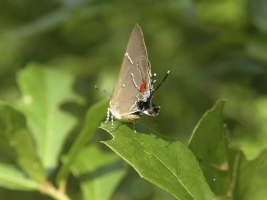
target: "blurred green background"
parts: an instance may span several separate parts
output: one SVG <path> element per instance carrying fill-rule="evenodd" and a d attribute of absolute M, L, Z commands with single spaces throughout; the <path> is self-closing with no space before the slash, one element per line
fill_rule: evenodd
<path fill-rule="evenodd" d="M 267 1 L 263 0 L 167 0 L 163 1 L 155 0 L 138 1 L 102 0 L 0 0 L 0 100 L 14 102 L 21 96 L 16 83 L 16 73 L 30 62 L 36 62 L 48 65 L 68 71 L 76 77 L 76 81 L 73 87 L 75 91 L 86 98 L 86 105 L 80 105 L 72 103 L 65 104 L 63 108 L 74 114 L 82 121 L 86 110 L 89 106 L 106 97 L 94 89 L 94 85 L 112 92 L 115 84 L 129 38 L 135 23 L 139 24 L 142 28 L 153 73 L 157 73 L 157 84 L 164 77 L 167 70 L 172 70 L 168 78 L 154 96 L 154 103 L 162 108 L 158 117 L 154 118 L 145 116 L 139 122 L 161 133 L 178 139 L 186 144 L 192 132 L 198 121 L 205 112 L 212 107 L 216 100 L 223 98 L 227 100 L 224 117 L 232 144 L 241 144 L 247 156 L 251 159 L 267 146 L 267 15 Z M 159 189 L 143 180 L 139 179 L 137 173 L 131 171 L 117 190 L 114 199 L 156 199 L 165 195 L 169 196 Z M 267 177 L 267 164 L 260 169 L 247 199 L 260 199 L 267 194 L 263 186 L 267 182 L 262 178 Z M 93 142 L 109 138 L 108 134 L 99 130 Z M 12 199 L 11 191 L 0 189 L 0 197 L 7 195 Z M 69 141 L 76 136 L 74 131 Z M 13 193 L 16 199 L 17 193 Z"/>

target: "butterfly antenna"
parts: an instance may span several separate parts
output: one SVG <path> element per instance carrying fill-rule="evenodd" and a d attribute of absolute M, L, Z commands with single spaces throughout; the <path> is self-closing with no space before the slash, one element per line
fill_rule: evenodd
<path fill-rule="evenodd" d="M 104 89 L 99 89 L 96 85 L 95 88 L 96 89 L 101 92 L 110 97 L 111 99 L 112 97 L 113 96 Z"/>
<path fill-rule="evenodd" d="M 170 72 L 170 70 L 168 70 L 164 78 L 161 82 L 156 88 L 154 91 L 156 91 L 158 88 L 159 90 L 159 88 L 166 79 L 168 76 Z"/>

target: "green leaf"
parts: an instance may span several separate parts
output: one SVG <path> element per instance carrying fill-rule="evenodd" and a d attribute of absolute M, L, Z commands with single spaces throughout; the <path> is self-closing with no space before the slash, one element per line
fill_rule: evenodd
<path fill-rule="evenodd" d="M 38 157 L 35 150 L 32 139 L 26 127 L 26 122 L 24 116 L 19 112 L 4 102 L 0 102 L 0 149 L 1 149 L 28 174 L 32 177 L 40 181 L 44 181 L 46 177 L 46 173 L 39 158 Z"/>
<path fill-rule="evenodd" d="M 137 133 L 134 133 L 131 125 L 122 124 L 119 122 L 114 122 L 115 130 L 112 132 L 113 140 L 103 142 L 108 146 L 130 164 L 131 164 L 140 175 L 140 176 L 162 188 L 169 192 L 179 199 L 195 200 L 198 199 L 212 199 L 213 195 L 205 180 L 198 164 L 192 152 L 188 148 L 178 141 L 172 138 L 169 138 L 159 134 L 141 125 L 137 125 Z M 111 123 L 106 124 L 102 124 L 101 127 L 102 128 L 110 133 Z"/>
<path fill-rule="evenodd" d="M 213 192 L 218 196 L 225 195 L 230 189 L 230 183 L 231 179 L 229 171 L 228 159 L 227 154 L 227 147 L 228 149 L 225 133 L 225 129 L 223 125 L 222 113 L 225 102 L 225 100 L 219 100 L 214 106 L 211 110 L 207 111 L 200 120 L 196 127 L 190 140 L 189 147 L 195 155 L 200 164 L 204 175 Z"/>
<path fill-rule="evenodd" d="M 82 129 L 71 148 L 67 155 L 64 158 L 63 164 L 57 176 L 57 183 L 59 184 L 62 179 L 66 179 L 69 173 L 69 168 L 72 163 L 77 157 L 77 155 L 80 151 L 84 144 L 88 142 L 91 138 L 98 127 L 101 121 L 106 113 L 108 101 L 110 99 L 106 99 L 102 101 L 95 104 L 88 109 L 84 123 L 84 125 Z"/>
<path fill-rule="evenodd" d="M 252 160 L 247 160 L 244 154 L 240 149 L 240 147 L 235 147 L 229 148 L 226 133 L 226 128 L 223 126 L 222 113 L 225 102 L 224 100 L 219 100 L 210 111 L 204 114 L 195 129 L 190 142 L 189 147 L 195 154 L 199 162 L 204 175 L 212 190 L 217 196 L 235 199 L 244 199 L 246 194 L 250 187 L 255 173 L 264 159 L 267 157 L 267 150 L 263 151 L 258 157 Z"/>
<path fill-rule="evenodd" d="M 81 185 L 81 191 L 82 189 L 84 199 L 105 200 L 109 200 L 115 189 L 118 184 L 125 175 L 126 173 L 126 168 L 123 163 L 121 159 L 115 154 L 100 151 L 95 145 L 83 149 L 79 154 L 77 158 L 71 167 L 73 173 L 78 179 Z"/>
<path fill-rule="evenodd" d="M 33 63 L 28 65 L 25 69 L 18 73 L 17 80 L 22 93 L 22 97 L 17 106 L 26 115 L 28 127 L 30 128 L 36 144 L 38 154 L 47 170 L 53 168 L 58 164 L 58 157 L 65 139 L 72 128 L 76 125 L 77 121 L 75 118 L 60 109 L 60 104 L 68 100 L 79 100 L 77 96 L 70 90 L 73 82 L 73 77 L 69 74 L 63 71 L 62 71 Z"/>
<path fill-rule="evenodd" d="M 1 163 L 0 164 L 0 186 L 4 187 L 4 188 L 20 190 L 39 190 L 41 186 L 40 183 L 34 180 L 30 179 L 21 171 L 17 168 L 16 169 L 13 165 L 9 165 Z"/>
<path fill-rule="evenodd" d="M 236 170 L 232 172 L 235 178 L 233 182 L 233 188 L 234 186 L 233 195 L 234 199 L 245 199 L 245 198 L 250 187 L 251 187 L 252 181 L 256 172 L 259 168 L 263 161 L 266 160 L 267 156 L 267 151 L 266 149 L 261 152 L 257 157 L 251 160 L 247 160 L 243 152 L 238 149 L 231 149 L 228 154 L 234 154 L 235 156 L 234 164 L 237 166 L 235 168 Z"/>
<path fill-rule="evenodd" d="M 223 126 L 222 113 L 225 102 L 224 100 L 219 100 L 210 111 L 207 111 L 196 126 L 189 143 L 189 147 L 194 153 L 198 160 L 204 163 L 212 163 L 216 167 L 220 169 L 227 159 L 227 155 L 226 148 L 227 148 L 225 140 L 223 137 L 225 131 Z"/>

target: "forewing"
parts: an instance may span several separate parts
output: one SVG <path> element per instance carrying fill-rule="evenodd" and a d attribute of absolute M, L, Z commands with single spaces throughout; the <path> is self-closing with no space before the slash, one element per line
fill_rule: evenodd
<path fill-rule="evenodd" d="M 137 107 L 136 103 L 138 99 L 136 96 L 141 97 L 144 91 L 140 92 L 140 87 L 143 86 L 149 91 L 150 79 L 151 75 L 150 68 L 143 36 L 141 29 L 137 23 L 133 30 L 128 43 L 126 51 L 121 68 L 117 82 L 113 96 L 110 102 L 110 108 L 122 115 L 126 115 L 137 111 Z"/>

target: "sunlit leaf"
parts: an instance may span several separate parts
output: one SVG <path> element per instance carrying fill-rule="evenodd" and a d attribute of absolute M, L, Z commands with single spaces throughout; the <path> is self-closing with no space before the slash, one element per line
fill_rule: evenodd
<path fill-rule="evenodd" d="M 197 161 L 192 153 L 188 148 L 178 141 L 172 138 L 169 138 L 159 134 L 141 125 L 137 125 L 137 133 L 134 132 L 130 123 L 130 126 L 116 122 L 115 125 L 115 130 L 112 132 L 113 140 L 103 142 L 134 167 L 136 171 L 140 174 L 140 176 L 146 179 L 169 192 L 179 199 L 211 199 L 213 195 L 206 182 L 201 171 Z M 110 133 L 111 124 L 102 124 L 101 127 L 102 128 Z"/>
<path fill-rule="evenodd" d="M 57 160 L 63 144 L 67 135 L 76 124 L 77 120 L 69 114 L 60 110 L 60 104 L 68 100 L 78 100 L 77 96 L 70 90 L 73 82 L 73 77 L 69 74 L 60 70 L 55 69 L 33 63 L 28 65 L 25 69 L 19 72 L 17 78 L 22 94 L 22 98 L 18 103 L 18 107 L 26 116 L 28 125 L 31 130 L 33 136 L 36 144 L 38 154 L 42 161 L 46 169 L 54 168 L 58 162 Z"/>

